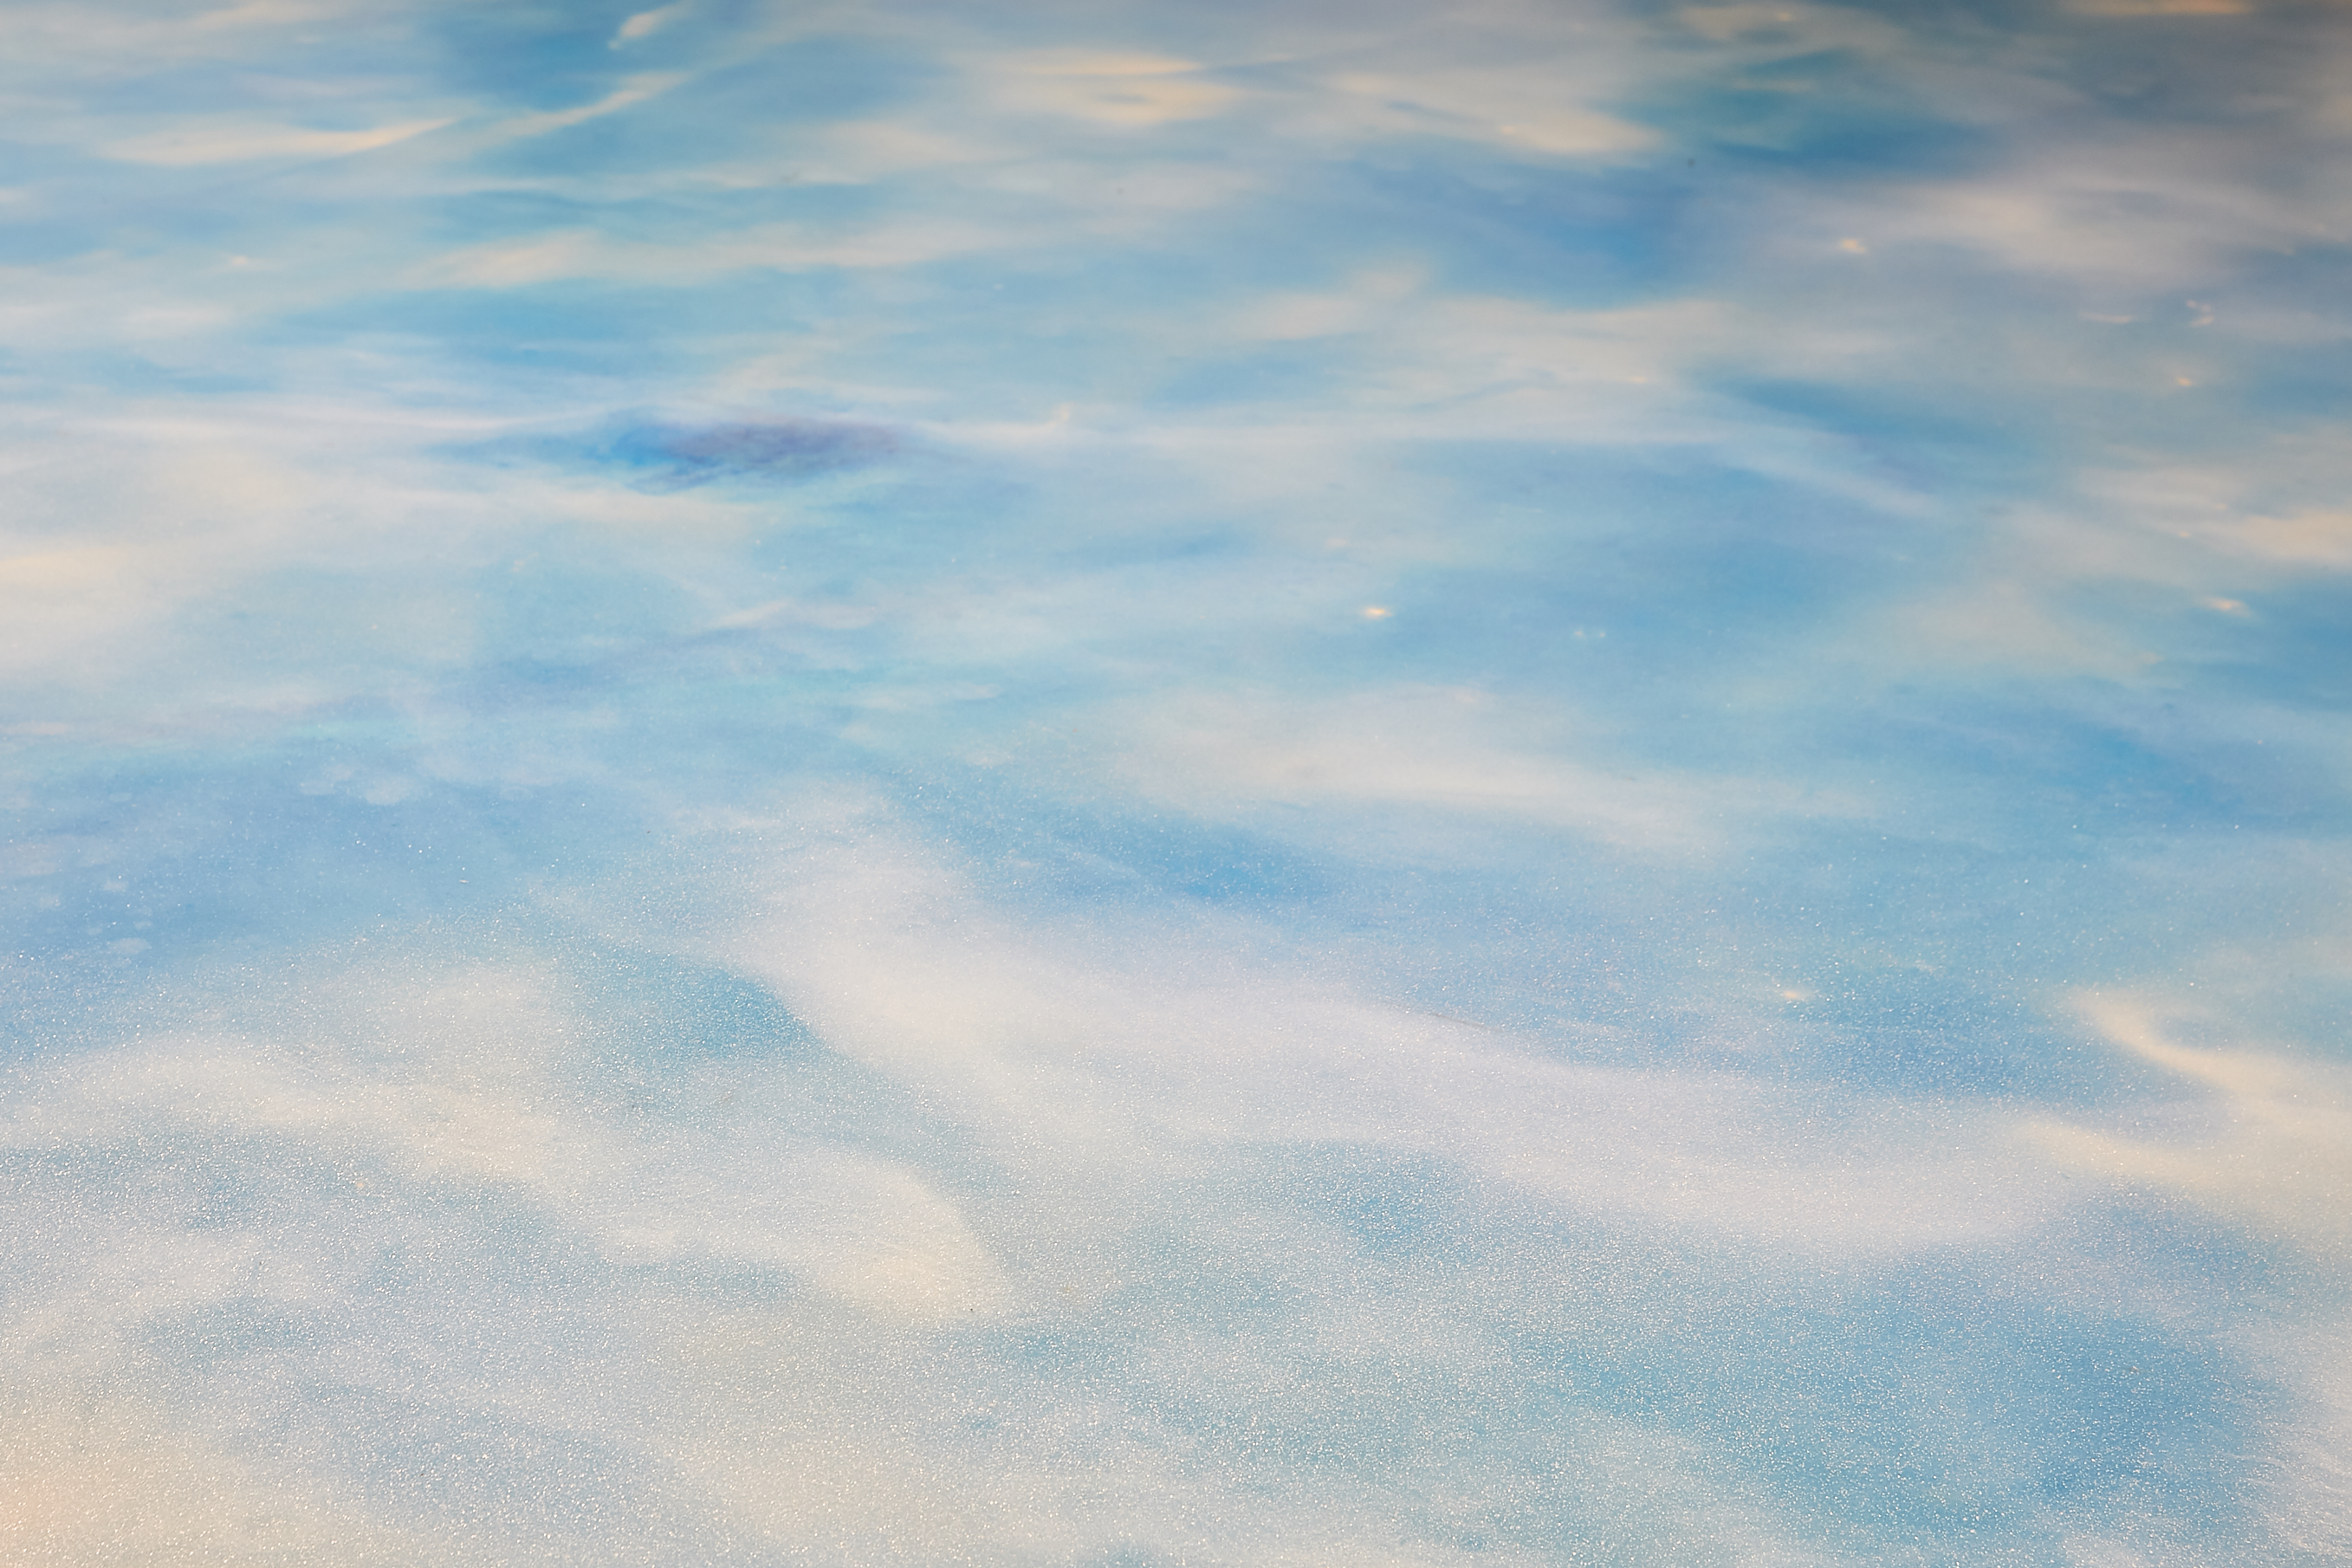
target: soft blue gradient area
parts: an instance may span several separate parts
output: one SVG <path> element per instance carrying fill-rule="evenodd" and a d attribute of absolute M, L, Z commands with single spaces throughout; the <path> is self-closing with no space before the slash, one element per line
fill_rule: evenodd
<path fill-rule="evenodd" d="M 2352 9 L 2250 0 L 1889 5 L 670 5 L 23 2 L 6 10 L 0 202 L 0 1558 L 12 1564 L 2063 1565 L 2311 1564 L 2352 1557 Z"/>

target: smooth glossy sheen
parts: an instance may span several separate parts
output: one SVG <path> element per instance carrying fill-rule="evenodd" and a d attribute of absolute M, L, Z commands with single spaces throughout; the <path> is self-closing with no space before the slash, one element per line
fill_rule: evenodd
<path fill-rule="evenodd" d="M 47 1568 L 2318 1568 L 2352 1557 L 2352 7 L 2314 0 L 1751 5 L 677 0 L 16 0 L 0 21 L 0 1563 Z"/>

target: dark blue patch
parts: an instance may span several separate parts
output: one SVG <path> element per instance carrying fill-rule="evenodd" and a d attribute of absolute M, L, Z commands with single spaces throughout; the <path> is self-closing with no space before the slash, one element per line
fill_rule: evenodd
<path fill-rule="evenodd" d="M 496 463 L 520 458 L 574 466 L 583 464 L 621 470 L 636 489 L 667 493 L 722 480 L 802 481 L 882 464 L 907 452 L 909 444 L 901 431 L 871 422 L 818 416 L 782 416 L 772 418 L 708 422 L 634 420 L 595 434 L 510 437 L 468 447 L 468 454 Z M 520 587 L 501 591 L 501 598 L 515 599 Z"/>
<path fill-rule="evenodd" d="M 663 489 L 681 489 L 728 477 L 796 479 L 873 464 L 896 455 L 902 447 L 901 437 L 887 427 L 861 422 L 812 418 L 788 418 L 764 421 L 705 425 L 649 425 L 632 429 L 599 447 L 598 456 L 639 471 L 642 483 Z"/>

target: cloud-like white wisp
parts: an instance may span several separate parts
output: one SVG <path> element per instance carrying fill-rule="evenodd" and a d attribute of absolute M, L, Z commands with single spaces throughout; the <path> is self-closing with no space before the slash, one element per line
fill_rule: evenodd
<path fill-rule="evenodd" d="M 631 78 L 609 94 L 591 103 L 566 110 L 544 111 L 499 121 L 484 132 L 487 140 L 523 139 L 554 132 L 635 107 L 673 89 L 688 79 L 685 73 L 652 73 Z"/>
<path fill-rule="evenodd" d="M 1199 62 L 1147 53 L 1076 48 L 1055 50 L 989 60 L 977 68 L 985 91 L 998 109 L 1015 114 L 1051 113 L 1116 129 L 1140 130 L 1173 122 L 1202 119 L 1221 112 L 1240 96 L 1234 89 L 1202 76 Z"/>
<path fill-rule="evenodd" d="M 236 441 L 217 427 L 153 432 L 147 440 L 92 438 L 92 432 L 51 430 L 43 437 L 44 458 L 14 477 L 17 505 L 0 542 L 0 668 L 69 686 L 152 666 L 155 637 L 178 605 L 284 561 L 288 533 L 322 493 L 271 441 Z M 94 471 L 89 460 L 101 450 L 110 459 Z"/>
<path fill-rule="evenodd" d="M 0 450 L 15 459 L 10 514 L 0 521 L 0 671 L 15 678 L 13 711 L 22 721 L 58 722 L 69 707 L 79 726 L 160 725 L 186 736 L 257 711 L 294 712 L 362 693 L 414 702 L 416 672 L 447 668 L 478 646 L 475 608 L 443 593 L 448 573 L 493 567 L 515 574 L 520 539 L 552 525 L 585 530 L 597 549 L 665 541 L 667 558 L 693 578 L 713 549 L 739 538 L 751 519 L 743 502 L 697 491 L 662 495 L 530 467 L 498 478 L 418 451 L 448 439 L 477 440 L 503 427 L 490 420 L 437 418 L 308 399 L 298 405 L 193 417 L 46 422 Z M 285 668 L 268 643 L 241 656 L 189 657 L 212 625 L 190 610 L 239 594 L 304 653 L 296 670 Z M 280 599 L 275 586 L 288 574 L 314 574 L 299 604 Z M 331 599 L 338 608 L 324 625 L 309 613 Z M 453 755 L 458 776 L 475 775 Z"/>
<path fill-rule="evenodd" d="M 703 1108 L 690 1119 L 629 1112 L 639 1095 L 583 1074 L 595 1025 L 535 965 L 446 966 L 423 985 L 347 971 L 309 973 L 276 1039 L 195 1034 L 101 1051 L 12 1086 L 0 1150 L 83 1152 L 21 1192 L 9 1248 L 19 1288 L 0 1327 L 18 1423 L 0 1442 L 0 1475 L 44 1489 L 0 1502 L 0 1542 L 73 1562 L 104 1543 L 247 1563 L 294 1552 L 328 1563 L 500 1561 L 498 1535 L 390 1510 L 355 1510 L 320 1476 L 221 1449 L 154 1385 L 137 1346 L 209 1310 L 330 1321 L 388 1289 L 463 1322 L 476 1303 L 427 1294 L 380 1258 L 454 1247 L 446 1215 L 514 1202 L 600 1248 L 629 1291 L 617 1300 L 575 1279 L 536 1286 L 621 1341 L 626 1373 L 663 1391 L 640 1406 L 567 1405 L 561 1386 L 480 1386 L 462 1369 L 393 1372 L 404 1400 L 479 1404 L 635 1455 L 680 1488 L 673 1505 L 702 1527 L 866 1564 L 1146 1545 L 1252 1562 L 1470 1563 L 1401 1516 L 1378 1479 L 1301 1483 L 1203 1454 L 1178 1408 L 1240 1378 L 1284 1406 L 1314 1402 L 1309 1372 L 1278 1346 L 1172 1337 L 1138 1352 L 1119 1383 L 1039 1382 L 974 1326 L 1019 1313 L 1035 1329 L 1083 1324 L 1107 1294 L 1100 1257 L 1119 1256 L 1158 1178 L 1276 1140 L 1362 1136 L 1401 1146 L 1461 1146 L 1460 1097 L 1489 1089 L 1496 1052 L 1448 1050 L 1393 1010 L 1294 995 L 1248 1024 L 1235 1011 L 1262 994 L 1142 987 L 985 929 L 968 902 L 881 909 L 819 949 L 780 956 L 773 920 L 730 936 L 848 1024 L 853 1041 L 957 1118 L 1004 1178 L 990 1206 L 1030 1211 L 1016 1278 L 936 1184 L 896 1160 L 778 1138 L 765 1095 L 798 1068 L 752 1058 L 667 1083 Z M 1595 1411 L 1575 1415 L 1553 1472 L 1563 1521 L 1605 1541 L 1686 1536 L 1706 1563 L 1791 1550 L 1801 1532 L 1699 1444 Z M 240 1225 L 195 1224 L 163 1194 L 131 1215 L 79 1180 L 115 1158 L 127 1178 L 194 1161 L 248 1216 Z M 1407 1367 L 1483 1353 L 1456 1339 L 1339 1319 L 1298 1325 Z M 1681 1120 L 1721 1093 L 1574 1076 L 1517 1085 Z M 831 915 L 878 875 L 922 901 L 942 890 L 937 877 L 887 853 L 860 861 L 858 889 L 811 889 Z M 797 1302 L 740 1289 L 744 1268 L 798 1273 L 816 1293 Z M 1734 1164 L 1754 1155 L 1738 1107 L 1696 1131 Z M 1489 1505 L 1475 1470 L 1433 1506 L 1467 1529 Z M 346 1214 L 324 1251 L 285 1216 L 325 1208 Z M 1678 1223 L 1720 1226 L 1718 1184 L 1705 1180 Z M 1608 1206 L 1643 1173 L 1621 1170 L 1609 1191 L 1562 1191 L 1564 1202 Z M 947 943 L 907 929 L 911 915 L 967 927 Z M 1466 1080 L 1399 1100 L 1412 1076 Z M 691 1282 L 715 1267 L 738 1285 L 698 1294 Z M 1766 1202 L 1786 1199 L 1787 1172 L 1763 1174 Z M 1164 1013 L 1138 1032 L 1126 1020 L 1138 1003 Z M 1623 1158 L 1625 1128 L 1587 1172 Z M 593 1362 L 575 1373 L 623 1377 L 622 1365 Z"/>
<path fill-rule="evenodd" d="M 2165 569 L 2186 555 L 2205 565 L 2269 577 L 2352 568 L 2352 510 L 2301 499 L 2341 484 L 2341 461 L 2288 450 L 2276 452 L 2273 463 L 2253 472 L 2233 467 L 2153 464 L 2142 469 L 2088 473 L 2080 481 L 2085 496 L 2121 525 L 2110 557 L 2084 563 L 2106 574 L 2168 575 Z M 2149 536 L 2186 543 L 2158 555 L 2147 547 Z"/>
<path fill-rule="evenodd" d="M 289 126 L 226 122 L 179 124 L 169 130 L 108 142 L 100 150 L 105 155 L 126 162 L 178 167 L 275 159 L 320 159 L 343 157 L 398 143 L 453 123 L 445 118 L 354 131 L 334 131 Z"/>
<path fill-rule="evenodd" d="M 754 269 L 883 268 L 910 266 L 1003 245 L 1008 236 L 967 223 L 915 218 L 849 233 L 796 225 L 768 225 L 717 237 L 697 245 L 669 245 L 612 238 L 591 231 L 570 231 L 475 247 L 440 256 L 409 274 L 410 287 L 513 289 L 565 279 L 589 278 L 679 287 L 728 273 Z"/>
<path fill-rule="evenodd" d="M 1163 698 L 1135 716 L 1136 746 L 1121 762 L 1131 788 L 1204 814 L 1258 803 L 1418 807 L 1567 827 L 1623 848 L 1672 855 L 1700 854 L 1725 842 L 1736 821 L 1798 810 L 1815 815 L 1851 813 L 1858 804 L 1760 780 L 1694 778 L 1578 759 L 1575 743 L 1559 738 L 1572 723 L 1474 689 L 1411 688 L 1363 693 L 1331 701 L 1219 699 L 1202 694 Z M 1379 605 L 1380 620 L 1400 614 Z"/>
<path fill-rule="evenodd" d="M 293 1560 L 324 1568 L 437 1568 L 481 1560 L 318 1495 L 298 1480 L 248 1464 L 197 1436 L 177 1432 L 169 1408 L 131 1394 L 95 1395 L 88 1384 L 26 1388 L 19 1379 L 0 1380 L 0 1396 L 10 1399 L 10 1418 L 0 1426 L 0 1555 L 24 1568 L 81 1568 L 85 1564 L 204 1563 L 231 1568 L 264 1568 Z"/>
<path fill-rule="evenodd" d="M 2170 1043 L 2149 1003 L 2126 995 L 2087 994 L 2080 1001 L 2084 1012 L 2105 1037 L 2147 1060 L 2209 1087 L 2220 1093 L 2227 1119 L 2204 1140 L 2176 1143 L 2119 1137 L 2052 1121 L 2032 1123 L 2032 1135 L 2066 1162 L 2122 1183 L 2179 1194 L 2248 1229 L 2266 1242 L 2286 1242 L 2340 1269 L 2352 1270 L 2352 1073 L 2327 1064 L 2249 1051 L 2200 1050 Z"/>
<path fill-rule="evenodd" d="M 2184 139 L 2170 149 L 2144 140 L 2111 150 L 2071 149 L 2063 159 L 2014 167 L 1980 180 L 1913 186 L 1852 211 L 1843 222 L 1882 253 L 1899 244 L 1954 246 L 1984 252 L 2015 273 L 2063 276 L 2087 288 L 2142 297 L 2151 290 L 2202 288 L 2251 256 L 2326 242 L 2342 217 L 2293 191 L 2249 187 L 2238 176 L 2238 166 L 2256 153 Z"/>
<path fill-rule="evenodd" d="M 2259 460 L 2184 463 L 2150 457 L 2141 467 L 2088 469 L 2076 476 L 2067 497 L 2020 507 L 1997 524 L 1974 571 L 1874 618 L 1871 647 L 1905 648 L 1926 665 L 2004 664 L 2040 671 L 2087 671 L 2110 679 L 2137 679 L 2167 662 L 2182 638 L 2177 630 L 2116 615 L 2088 612 L 2078 601 L 2083 589 L 2122 584 L 2156 586 L 2179 608 L 2245 619 L 2268 594 L 2352 568 L 2352 516 L 2328 500 L 2344 483 L 2344 463 L 2335 451 L 2300 433 L 2273 437 Z"/>
<path fill-rule="evenodd" d="M 299 1427 L 371 1376 L 500 1429 L 543 1422 L 608 1458 L 516 1460 L 513 1497 L 552 1470 L 652 1477 L 715 1544 L 601 1541 L 613 1555 L 1456 1564 L 1563 1560 L 1829 1563 L 1855 1509 L 1946 1506 L 1908 1470 L 1838 1495 L 1806 1456 L 1711 1426 L 1759 1292 L 1827 1320 L 1882 1287 L 1935 1313 L 2032 1250 L 2055 1270 L 2112 1256 L 2050 1217 L 2109 1187 L 2156 1194 L 2342 1274 L 2346 1086 L 2305 1058 L 2189 1050 L 2113 998 L 2102 1026 L 2209 1096 L 2168 1104 L 2173 1131 L 1748 1073 L 1705 983 L 1648 997 L 1714 1068 L 1599 1066 L 1570 1037 L 1417 1012 L 1379 955 L 1486 942 L 1419 912 L 1350 948 L 1351 890 L 1291 921 L 1148 889 L 1173 863 L 1071 853 L 1117 889 L 1033 872 L 999 903 L 938 842 L 1051 837 L 1065 806 L 1132 833 L 1268 837 L 1328 858 L 1349 889 L 1429 867 L 1530 910 L 1510 942 L 1581 942 L 1577 905 L 1509 859 L 1573 860 L 1686 933 L 1735 881 L 1815 978 L 1936 924 L 1946 999 L 2024 973 L 1950 920 L 1990 873 L 1938 883 L 1935 921 L 1902 913 L 1898 851 L 1840 837 L 1869 814 L 1943 851 L 1970 795 L 1882 738 L 2092 673 L 2120 708 L 2203 637 L 2283 687 L 2261 644 L 2352 567 L 2334 416 L 2249 395 L 2286 355 L 2326 371 L 2347 190 L 2339 31 L 2232 0 L 2094 0 L 2012 40 L 1926 12 L 1774 3 L 1616 13 L 1572 4 L 1104 13 L 1075 36 L 1042 12 L 835 8 L 129 4 L 15 9 L 5 73 L 36 148 L 4 198 L 29 241 L 0 279 L 18 434 L 0 455 L 1 892 L 24 917 L 6 977 L 81 1011 L 5 1081 L 0 1558 L 511 1563 L 433 1508 L 380 1517 Z M 2347 1421 L 2341 1322 L 2263 1327 L 2183 1250 L 2165 1333 L 2241 1345 L 2303 1404 L 2271 1434 L 2282 1481 L 2129 1480 L 2224 1545 L 2241 1498 L 2269 1497 L 2273 1541 L 2341 1556 Z M 759 978 L 815 1029 L 805 1052 L 704 1057 L 583 1004 L 563 922 Z M 476 954 L 289 952 L 318 847 L 324 924 L 361 930 L 405 896 L 394 864 L 337 858 L 390 824 L 510 850 L 498 888 L 514 923 Z M 671 495 L 603 438 L 656 403 L 896 422 L 890 460 L 812 479 L 779 465 Z M 1721 1297 L 1642 1374 L 1686 1406 L 1627 1415 L 1580 1384 L 1506 1436 L 1530 1345 L 1622 1347 L 1675 1289 Z M 1427 604 L 1536 569 L 1594 633 L 1546 669 L 1499 673 Z M 1681 646 L 1620 690 L 1574 665 L 1610 615 L 1770 635 L 1750 668 Z M 1968 1541 L 2105 1568 L 2162 1553 L 2041 1494 Z M 1738 531 L 1811 575 L 1768 613 L 1678 563 Z M 1304 1170 L 1330 1160 L 1383 1205 L 1421 1176 L 1441 1240 L 1373 1241 Z M 299 998 L 241 1033 L 174 1001 L 256 950 Z M 793 804 L 656 852 L 632 811 L 775 790 Z M 1863 1022 L 1773 1060 L 1885 1083 L 1914 1070 Z M 2018 1393 L 1958 1369 L 1951 1432 L 2004 1432 Z M 488 1323 L 481 1254 L 532 1248 L 523 1317 Z M 1740 719 L 1669 734 L 1649 704 L 1738 689 Z M 881 773 L 953 825 L 820 798 Z M 2085 941 L 2139 942 L 2155 917 L 2093 889 Z M 1905 1387 L 1907 1330 L 1841 1318 Z M 1764 474 L 1859 506 L 1745 508 Z M 2086 1424 L 2171 1415 L 2070 1385 Z M 1624 588 L 1602 511 L 1652 531 Z M 2236 919 L 2189 871 L 2163 886 L 2198 921 Z M 2056 1416 L 2000 1461 L 2055 1475 Z M 2342 725 L 2317 701 L 2296 717 L 2333 768 Z M 1629 962 L 1627 984 L 1689 958 L 1677 933 Z M 377 1367 L 391 1299 L 421 1354 Z M 1874 1555 L 1979 1548 L 1926 1526 Z M 249 1355 L 213 1321 L 293 1323 Z M 2178 679 L 2186 724 L 2239 705 Z M 132 914 L 142 874 L 185 907 Z M 2129 1282 L 2084 1340 L 2143 1310 Z M 531 1359 L 559 1319 L 589 1348 Z"/>
<path fill-rule="evenodd" d="M 2090 16 L 2120 18 L 2147 18 L 2181 16 L 2220 17 L 2243 15 L 2252 8 L 2245 0 L 2070 0 L 2067 8 Z"/>
<path fill-rule="evenodd" d="M 627 17 L 615 33 L 608 47 L 615 49 L 651 36 L 677 20 L 689 9 L 689 0 L 677 0 L 672 4 L 634 14 Z"/>
<path fill-rule="evenodd" d="M 1631 153 L 1655 144 L 1655 132 L 1566 99 L 1556 70 L 1522 68 L 1443 67 L 1405 74 L 1342 74 L 1331 79 L 1330 88 L 1363 103 L 1353 118 L 1361 133 L 1432 135 L 1488 143 L 1516 152 L 1579 158 Z"/>
<path fill-rule="evenodd" d="M 15 1106 L 0 1139 L 20 1149 L 57 1138 L 101 1142 L 152 1123 L 199 1141 L 268 1133 L 293 1137 L 329 1157 L 429 1185 L 512 1187 L 529 1194 L 595 1240 L 615 1260 L 644 1265 L 683 1260 L 721 1261 L 795 1270 L 845 1301 L 890 1319 L 925 1323 L 1000 1312 L 1011 1300 L 1002 1272 L 950 1202 L 901 1165 L 797 1140 L 619 1127 L 593 1114 L 563 1075 L 582 1026 L 530 973 L 486 969 L 449 975 L 437 984 L 366 998 L 362 1010 L 324 1021 L 325 1038 L 259 1045 L 198 1037 L 85 1062 L 44 1094 Z M 389 1028 L 391 1042 L 356 1049 L 348 1036 Z"/>
<path fill-rule="evenodd" d="M 979 908 L 954 878 L 869 829 L 851 829 L 864 841 L 769 861 L 741 896 L 775 912 L 719 941 L 729 960 L 765 977 L 838 1048 L 951 1104 L 1012 1162 L 1038 1164 L 1090 1185 L 1145 1169 L 1194 1169 L 1222 1147 L 1366 1145 L 1440 1155 L 1545 1203 L 1622 1223 L 1672 1226 L 1807 1258 L 1855 1258 L 2006 1237 L 2038 1222 L 2049 1200 L 2046 1185 L 2011 1163 L 1996 1121 L 1936 1107 L 1786 1100 L 1736 1074 L 1621 1071 L 1559 1062 L 1503 1038 L 1296 978 L 1216 985 L 1146 973 L 1046 943 Z"/>
<path fill-rule="evenodd" d="M 1694 437 L 1711 424 L 1682 379 L 1693 363 L 1734 353 L 1743 336 L 1735 312 L 1717 300 L 1685 300 L 1621 310 L 1566 311 L 1525 300 L 1460 295 L 1416 296 L 1402 280 L 1373 273 L 1330 295 L 1286 295 L 1252 303 L 1235 315 L 1236 336 L 1244 342 L 1360 333 L 1360 354 L 1335 415 L 1379 426 L 1384 416 L 1407 416 L 1422 432 L 1636 443 Z"/>
<path fill-rule="evenodd" d="M 2352 1545 L 2352 1381 L 2344 1352 L 2352 1341 L 2341 1293 L 2352 1278 L 2352 1072 L 2333 1063 L 2248 1049 L 2194 1048 L 2173 1043 L 2161 998 L 2109 991 L 2078 996 L 2081 1014 L 2107 1039 L 2140 1058 L 2206 1089 L 2218 1098 L 2217 1112 L 2170 1137 L 2129 1136 L 2044 1117 L 2026 1124 L 2027 1137 L 2063 1163 L 2136 1192 L 2184 1200 L 2265 1246 L 2283 1247 L 2318 1268 L 2330 1288 L 2314 1321 L 2258 1321 L 2239 1331 L 2266 1370 L 2294 1392 L 2295 1403 L 2269 1424 L 2270 1464 L 2259 1493 L 2273 1531 L 2298 1550 L 2333 1556 Z"/>

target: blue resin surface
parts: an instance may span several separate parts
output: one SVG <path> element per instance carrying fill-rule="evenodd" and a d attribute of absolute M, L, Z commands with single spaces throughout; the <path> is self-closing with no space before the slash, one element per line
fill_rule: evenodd
<path fill-rule="evenodd" d="M 0 58 L 0 1560 L 17 1564 L 1600 1568 L 2318 1568 L 2352 1550 L 2352 9 L 2279 0 L 1915 4 L 898 4 L 17 0 Z"/>

